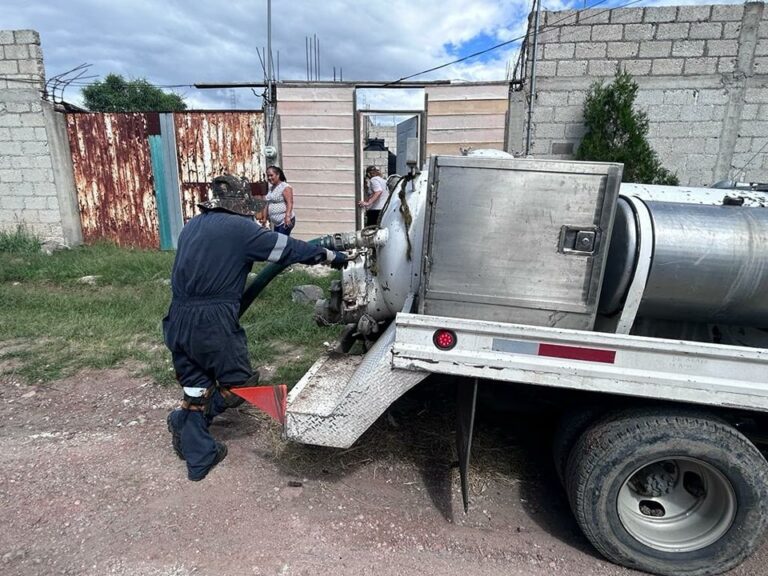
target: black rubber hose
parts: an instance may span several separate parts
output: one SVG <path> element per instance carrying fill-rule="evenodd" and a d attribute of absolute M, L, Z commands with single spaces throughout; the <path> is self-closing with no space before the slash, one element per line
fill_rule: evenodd
<path fill-rule="evenodd" d="M 280 264 L 270 263 L 258 273 L 256 277 L 244 290 L 240 305 L 239 313 L 239 317 L 241 317 L 266 286 L 286 268 L 291 264 Z M 326 248 L 332 248 L 332 238 L 329 236 L 323 236 L 307 241 L 307 243 L 313 245 L 319 245 Z"/>

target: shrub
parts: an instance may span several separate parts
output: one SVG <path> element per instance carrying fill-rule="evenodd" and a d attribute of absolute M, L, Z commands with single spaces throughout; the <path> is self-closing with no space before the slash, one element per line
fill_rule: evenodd
<path fill-rule="evenodd" d="M 575 159 L 611 162 L 619 162 L 624 164 L 623 181 L 650 184 L 678 185 L 678 177 L 663 167 L 656 153 L 647 141 L 648 121 L 645 113 L 634 108 L 634 102 L 639 87 L 627 71 L 619 71 L 612 83 L 605 85 L 601 82 L 595 82 L 591 87 L 584 106 L 584 115 L 587 132 L 577 150 Z"/>

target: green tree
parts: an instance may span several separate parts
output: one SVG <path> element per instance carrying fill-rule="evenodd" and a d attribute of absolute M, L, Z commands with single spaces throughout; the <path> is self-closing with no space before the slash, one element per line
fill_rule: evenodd
<path fill-rule="evenodd" d="M 576 152 L 576 159 L 598 161 L 619 162 L 624 164 L 623 181 L 650 184 L 678 185 L 678 177 L 663 167 L 656 153 L 647 141 L 648 122 L 646 113 L 633 108 L 639 86 L 626 71 L 619 71 L 612 83 L 605 85 L 601 82 L 594 83 L 591 87 L 584 106 L 584 115 L 587 131 Z"/>
<path fill-rule="evenodd" d="M 187 110 L 187 106 L 182 97 L 173 93 L 167 93 L 158 88 L 153 86 L 143 79 L 126 80 L 120 75 L 110 74 L 102 81 L 98 81 L 82 90 L 85 105 L 89 110 L 99 112 L 142 112 L 146 111 L 167 112 Z"/>

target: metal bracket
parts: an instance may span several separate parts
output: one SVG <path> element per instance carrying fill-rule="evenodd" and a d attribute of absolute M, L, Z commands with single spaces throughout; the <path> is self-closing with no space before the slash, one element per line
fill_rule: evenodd
<path fill-rule="evenodd" d="M 462 381 L 457 384 L 457 397 L 456 401 L 457 413 L 456 443 L 458 456 L 463 506 L 465 515 L 468 511 L 468 474 L 475 417 L 478 384 L 478 380 L 476 377 L 470 385 Z"/>
<path fill-rule="evenodd" d="M 598 247 L 601 234 L 599 228 L 595 227 L 583 227 L 564 225 L 561 228 L 558 252 L 565 254 L 593 255 L 596 251 Z"/>

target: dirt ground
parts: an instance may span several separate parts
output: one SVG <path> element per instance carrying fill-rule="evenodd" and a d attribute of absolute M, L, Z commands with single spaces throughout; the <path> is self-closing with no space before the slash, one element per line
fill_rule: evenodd
<path fill-rule="evenodd" d="M 161 388 L 121 370 L 90 372 L 43 387 L 26 386 L 8 376 L 0 378 L 0 500 L 3 509 L 0 536 L 0 571 L 4 576 L 57 574 L 147 576 L 228 575 L 522 575 L 621 576 L 638 574 L 602 560 L 579 533 L 551 467 L 523 430 L 500 437 L 491 429 L 477 432 L 478 464 L 473 466 L 469 515 L 462 512 L 457 469 L 451 467 L 451 427 L 420 397 L 395 407 L 350 450 L 340 451 L 282 444 L 276 425 L 249 408 L 231 412 L 213 427 L 215 435 L 229 444 L 229 457 L 201 483 L 187 482 L 183 463 L 172 453 L 165 415 L 177 402 L 178 390 Z M 764 547 L 731 576 L 766 575 L 768 548 Z"/>

